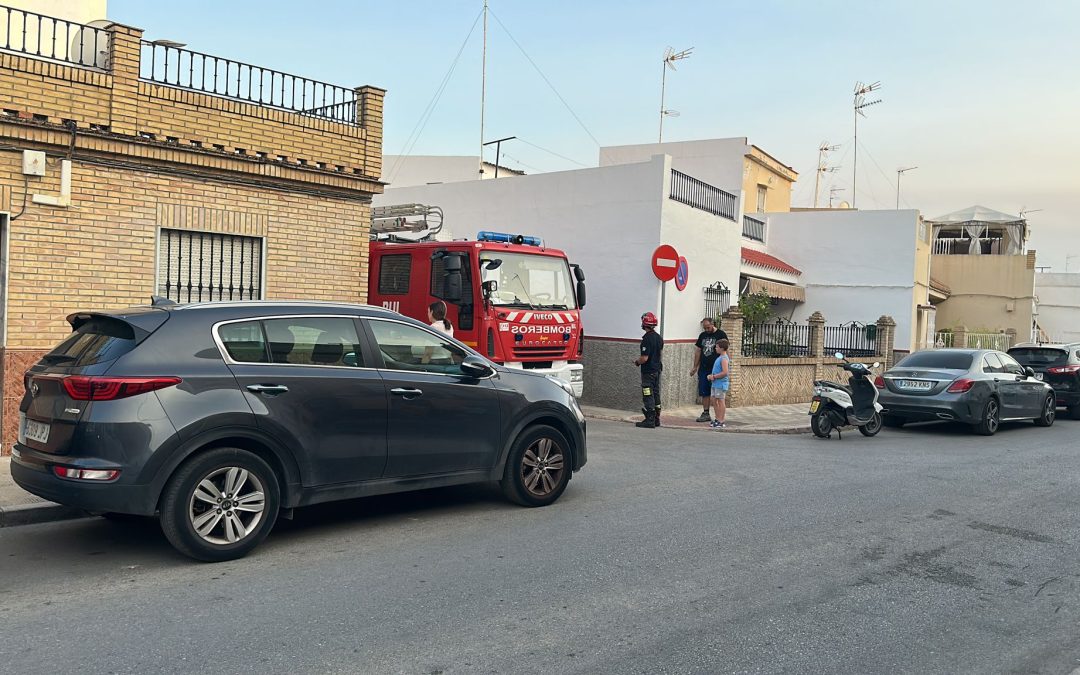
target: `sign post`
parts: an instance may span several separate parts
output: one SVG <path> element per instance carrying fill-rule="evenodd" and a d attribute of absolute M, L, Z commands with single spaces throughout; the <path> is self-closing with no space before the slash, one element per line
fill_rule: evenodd
<path fill-rule="evenodd" d="M 666 295 L 666 282 L 675 279 L 678 273 L 680 258 L 675 248 L 669 245 L 663 244 L 656 248 L 652 256 L 651 263 L 652 271 L 662 285 L 659 325 L 661 340 L 664 334 Z"/>

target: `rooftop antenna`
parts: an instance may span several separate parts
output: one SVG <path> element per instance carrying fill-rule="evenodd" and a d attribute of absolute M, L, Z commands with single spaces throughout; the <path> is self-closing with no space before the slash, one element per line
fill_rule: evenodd
<path fill-rule="evenodd" d="M 843 191 L 845 188 L 837 187 L 831 187 L 829 197 L 829 209 L 833 208 L 833 201 L 836 194 Z"/>
<path fill-rule="evenodd" d="M 484 170 L 483 164 L 484 144 L 484 119 L 486 87 L 486 48 L 488 5 L 488 0 L 484 0 L 483 7 L 483 30 L 482 53 L 482 69 L 480 123 L 480 146 L 478 168 L 479 173 L 478 178 L 483 178 Z"/>
<path fill-rule="evenodd" d="M 1021 220 L 1025 219 L 1025 214 L 1030 213 L 1036 212 L 1043 211 L 1043 209 L 1028 209 L 1022 206 L 1020 210 L 1018 215 Z"/>
<path fill-rule="evenodd" d="M 1065 255 L 1065 272 L 1068 273 L 1069 271 L 1070 260 L 1080 257 L 1080 254 Z"/>
<path fill-rule="evenodd" d="M 813 204 L 814 208 L 818 207 L 820 177 L 824 173 L 834 173 L 841 167 L 827 167 L 827 156 L 829 152 L 835 151 L 840 148 L 840 144 L 830 145 L 827 141 L 823 141 L 819 147 L 819 155 L 815 180 L 814 199 Z"/>
<path fill-rule="evenodd" d="M 853 191 L 851 203 L 853 209 L 856 204 L 857 162 L 857 154 L 858 150 L 857 141 L 857 136 L 858 118 L 866 116 L 864 109 L 871 106 L 883 102 L 879 99 L 870 101 L 866 100 L 866 95 L 881 88 L 881 82 L 877 81 L 869 84 L 865 84 L 858 80 L 855 85 L 853 105 L 854 111 L 854 143 L 853 148 L 854 152 L 853 167 Z"/>
<path fill-rule="evenodd" d="M 665 109 L 666 74 L 669 67 L 672 71 L 676 70 L 675 62 L 681 60 L 689 58 L 693 50 L 693 47 L 677 52 L 670 46 L 665 49 L 663 60 L 660 114 L 659 133 L 659 138 L 658 142 L 662 143 L 663 126 L 664 118 L 668 116 L 674 117 L 679 115 L 678 111 Z"/>
<path fill-rule="evenodd" d="M 896 210 L 899 210 L 900 192 L 900 181 L 902 174 L 912 170 L 918 169 L 917 165 L 912 167 L 900 168 L 897 171 L 897 189 L 896 206 Z"/>

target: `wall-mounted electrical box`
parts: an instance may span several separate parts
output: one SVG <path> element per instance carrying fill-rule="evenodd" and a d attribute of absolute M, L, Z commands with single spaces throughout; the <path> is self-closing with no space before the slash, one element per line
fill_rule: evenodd
<path fill-rule="evenodd" d="M 46 172 L 46 156 L 44 151 L 23 150 L 23 159 L 22 174 L 29 176 L 44 176 Z"/>

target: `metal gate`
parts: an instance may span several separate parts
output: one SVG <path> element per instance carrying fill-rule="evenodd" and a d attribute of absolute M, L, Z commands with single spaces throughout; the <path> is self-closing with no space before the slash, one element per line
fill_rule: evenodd
<path fill-rule="evenodd" d="M 718 317 L 727 312 L 730 306 L 730 291 L 723 282 L 718 281 L 713 284 L 703 289 L 705 310 L 703 316 L 712 317 Z"/>

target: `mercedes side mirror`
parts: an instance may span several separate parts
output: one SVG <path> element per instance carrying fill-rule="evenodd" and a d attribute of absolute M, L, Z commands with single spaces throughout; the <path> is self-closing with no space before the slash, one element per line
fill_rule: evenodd
<path fill-rule="evenodd" d="M 463 373 L 467 376 L 475 378 L 484 378 L 489 377 L 494 374 L 494 370 L 486 360 L 481 357 L 474 355 L 468 355 L 461 362 L 460 367 Z"/>
<path fill-rule="evenodd" d="M 1034 370 L 1030 367 L 1025 367 L 1024 370 L 1026 377 L 1030 378 L 1034 378 L 1036 375 Z"/>

